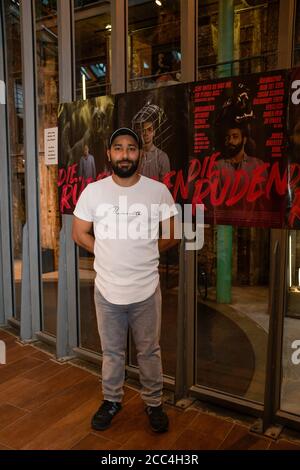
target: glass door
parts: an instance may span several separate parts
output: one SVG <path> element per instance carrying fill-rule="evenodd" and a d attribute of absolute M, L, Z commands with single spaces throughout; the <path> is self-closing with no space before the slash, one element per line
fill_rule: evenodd
<path fill-rule="evenodd" d="M 266 229 L 239 227 L 233 227 L 232 248 L 232 265 L 231 272 L 227 273 L 231 278 L 231 299 L 229 303 L 222 303 L 218 302 L 217 281 L 217 266 L 219 259 L 225 254 L 217 248 L 217 227 L 208 225 L 205 229 L 205 243 L 202 249 L 197 253 L 197 303 L 195 325 L 196 331 L 195 354 L 195 381 L 196 385 L 246 400 L 260 403 L 264 401 L 265 374 L 269 325 L 268 305 L 269 291 L 270 239 L 270 230 Z"/>
<path fill-rule="evenodd" d="M 97 177 L 99 169 L 98 164 L 103 143 L 107 138 L 106 122 L 104 116 L 108 100 L 102 100 L 102 96 L 110 94 L 111 86 L 111 69 L 110 65 L 111 51 L 111 1 L 104 2 L 85 0 L 74 0 L 75 57 L 76 83 L 76 98 L 78 105 L 78 111 L 74 113 L 72 117 L 74 132 L 68 134 L 67 144 L 70 149 L 70 161 L 78 164 L 87 152 L 95 158 L 97 173 L 89 176 L 93 179 Z M 79 340 L 80 348 L 99 354 L 101 353 L 101 344 L 99 336 L 94 301 L 94 286 L 95 272 L 93 267 L 94 261 L 94 255 L 82 248 L 78 248 L 78 270 L 80 295 L 79 312 L 79 327 L 80 331 Z"/>
<path fill-rule="evenodd" d="M 57 2 L 53 0 L 47 4 L 41 0 L 36 0 L 35 5 L 36 20 L 35 24 L 36 32 L 37 87 L 38 115 L 39 130 L 38 128 L 39 147 L 38 160 L 39 179 L 40 233 L 42 277 L 43 321 L 42 327 L 43 331 L 51 335 L 56 336 L 57 296 L 58 290 L 59 235 L 61 224 L 58 201 L 57 178 L 57 164 L 52 164 L 46 160 L 44 149 L 45 145 L 44 139 L 45 129 L 57 127 L 58 87 L 58 50 L 57 27 Z"/>
<path fill-rule="evenodd" d="M 280 410 L 300 416 L 300 402 L 299 398 L 300 394 L 300 234 L 299 230 L 291 230 L 288 234 L 288 238 L 286 258 L 286 272 L 284 289 L 286 294 L 283 326 L 281 376 L 281 387 Z"/>

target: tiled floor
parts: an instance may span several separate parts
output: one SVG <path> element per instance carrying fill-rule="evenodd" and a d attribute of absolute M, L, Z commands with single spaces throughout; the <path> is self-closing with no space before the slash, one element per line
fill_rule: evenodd
<path fill-rule="evenodd" d="M 7 349 L 7 365 L 0 365 L 0 450 L 11 449 L 95 449 L 99 450 L 134 449 L 191 449 L 195 450 L 210 449 L 290 449 L 300 450 L 300 433 L 294 433 L 294 441 L 280 439 L 276 442 L 249 432 L 249 420 L 242 424 L 225 412 L 220 416 L 194 408 L 189 408 L 185 411 L 166 405 L 170 421 L 170 429 L 168 433 L 158 435 L 150 431 L 138 392 L 131 388 L 125 386 L 125 397 L 122 410 L 115 418 L 111 427 L 103 432 L 94 432 L 90 427 L 90 418 L 99 405 L 101 398 L 99 379 L 95 374 L 69 363 L 62 364 L 57 362 L 49 355 L 30 345 L 23 345 L 7 331 L 0 330 L 0 339 L 5 341 Z"/>

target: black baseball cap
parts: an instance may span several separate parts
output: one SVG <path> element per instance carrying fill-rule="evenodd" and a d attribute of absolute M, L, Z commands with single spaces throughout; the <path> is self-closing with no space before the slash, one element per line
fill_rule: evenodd
<path fill-rule="evenodd" d="M 109 142 L 109 148 L 111 148 L 112 144 L 115 139 L 116 138 L 121 135 L 128 135 L 132 136 L 137 143 L 139 148 L 141 148 L 141 140 L 136 132 L 129 128 L 123 127 L 121 127 L 113 132 L 110 137 Z"/>

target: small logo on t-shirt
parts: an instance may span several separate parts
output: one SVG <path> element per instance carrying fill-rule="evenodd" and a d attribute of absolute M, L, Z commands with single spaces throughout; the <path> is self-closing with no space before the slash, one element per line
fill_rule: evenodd
<path fill-rule="evenodd" d="M 120 207 L 118 206 L 113 206 L 113 213 L 117 215 L 125 215 L 134 217 L 139 216 L 141 215 L 141 211 L 134 211 L 128 212 L 120 211 Z"/>

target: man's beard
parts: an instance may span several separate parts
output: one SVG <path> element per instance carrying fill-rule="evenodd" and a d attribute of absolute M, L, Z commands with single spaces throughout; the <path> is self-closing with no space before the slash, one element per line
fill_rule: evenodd
<path fill-rule="evenodd" d="M 239 154 L 243 147 L 244 143 L 242 141 L 241 143 L 237 145 L 233 145 L 231 144 L 226 146 L 225 149 L 226 154 L 227 158 L 232 158 Z"/>
<path fill-rule="evenodd" d="M 114 172 L 118 177 L 123 178 L 128 178 L 132 176 L 137 171 L 139 164 L 139 159 L 135 161 L 133 161 L 128 159 L 126 160 L 122 160 L 121 162 L 113 163 L 111 160 L 111 165 Z M 123 169 L 120 165 L 120 163 L 127 163 L 132 164 L 127 167 L 123 167 Z"/>

